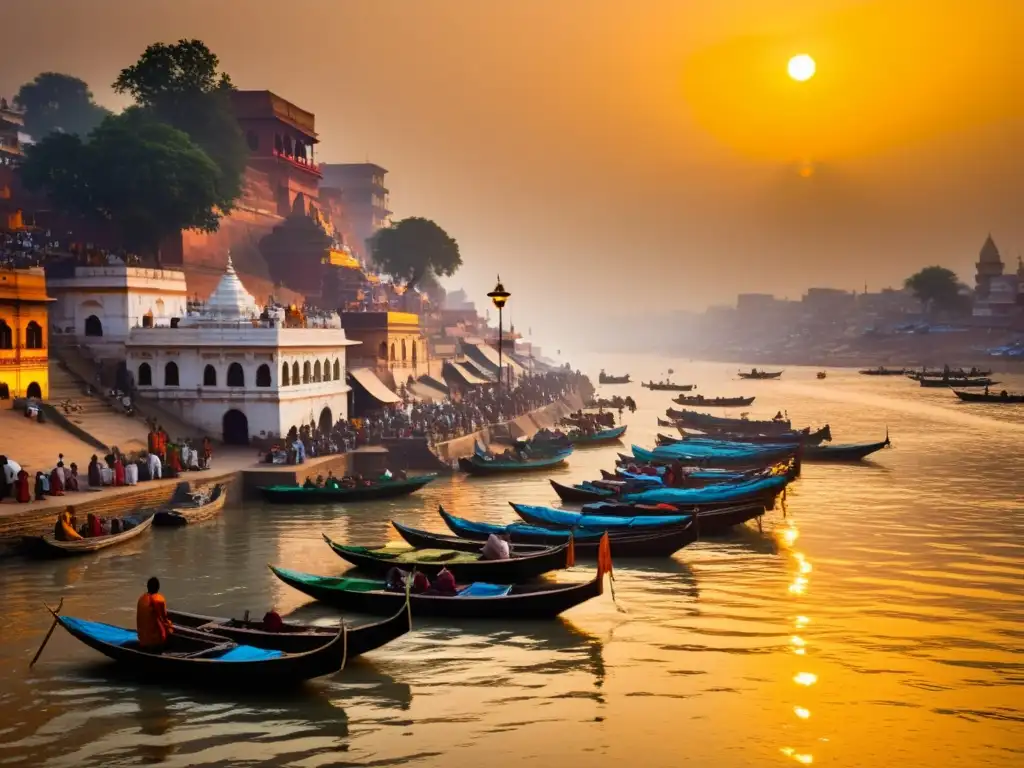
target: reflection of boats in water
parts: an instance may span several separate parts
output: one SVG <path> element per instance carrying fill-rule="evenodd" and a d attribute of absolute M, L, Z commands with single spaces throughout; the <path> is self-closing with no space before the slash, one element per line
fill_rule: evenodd
<path fill-rule="evenodd" d="M 275 736 L 283 724 L 293 739 L 304 729 L 320 738 L 343 739 L 348 737 L 348 720 L 344 709 L 333 702 L 340 699 L 335 682 L 344 678 L 322 678 L 297 689 L 263 693 L 237 690 L 221 692 L 207 688 L 168 688 L 164 684 L 142 683 L 115 664 L 102 661 L 69 661 L 65 663 L 45 661 L 36 666 L 30 680 L 33 715 L 24 714 L 26 722 L 16 729 L 24 735 L 26 763 L 41 765 L 63 758 L 88 744 L 88 754 L 98 765 L 129 764 L 153 764 L 171 760 L 173 755 L 200 743 L 203 749 L 231 748 L 243 731 L 249 740 Z M 69 732 L 55 725 L 71 714 L 81 724 Z M 135 727 L 145 738 L 125 740 L 124 735 Z M 8 748 L 6 757 L 13 758 L 18 753 Z"/>

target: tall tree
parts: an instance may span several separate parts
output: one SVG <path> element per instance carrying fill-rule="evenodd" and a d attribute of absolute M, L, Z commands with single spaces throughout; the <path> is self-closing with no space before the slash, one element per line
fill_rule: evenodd
<path fill-rule="evenodd" d="M 183 229 L 215 231 L 221 214 L 215 207 L 220 173 L 213 161 L 184 133 L 155 119 L 144 110 L 130 109 L 123 114 L 109 117 L 83 142 L 77 136 L 51 135 L 29 149 L 23 168 L 23 178 L 28 188 L 45 192 L 55 206 L 74 211 L 96 221 L 111 223 L 118 231 L 125 246 L 142 254 L 155 255 L 162 239 Z"/>
<path fill-rule="evenodd" d="M 54 131 L 84 136 L 97 127 L 110 112 L 94 102 L 92 93 L 84 81 L 74 76 L 52 72 L 45 72 L 38 75 L 31 81 L 22 85 L 14 99 L 15 104 L 25 112 L 25 130 L 38 141 Z"/>
<path fill-rule="evenodd" d="M 961 285 L 955 273 L 949 269 L 939 266 L 928 266 L 905 280 L 905 288 L 911 291 L 920 302 L 926 312 L 955 312 L 963 310 L 965 305 L 964 297 L 961 293 Z"/>
<path fill-rule="evenodd" d="M 399 221 L 391 227 L 379 230 L 369 241 L 373 262 L 385 273 L 405 283 L 408 289 L 414 287 L 428 274 L 434 277 L 452 276 L 462 263 L 457 242 L 433 221 L 418 217 L 411 217 Z"/>
<path fill-rule="evenodd" d="M 231 104 L 231 93 L 234 89 L 229 76 L 218 70 L 220 59 L 200 40 L 183 40 L 173 44 L 157 43 L 149 46 L 134 65 L 122 70 L 113 87 L 117 92 L 130 94 L 138 105 L 162 121 L 186 133 L 214 162 L 220 171 L 215 204 L 222 212 L 229 213 L 242 190 L 242 178 L 248 158 L 248 150 Z"/>

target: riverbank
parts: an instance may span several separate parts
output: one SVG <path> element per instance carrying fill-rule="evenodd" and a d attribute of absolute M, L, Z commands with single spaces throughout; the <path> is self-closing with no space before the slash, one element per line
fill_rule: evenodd
<path fill-rule="evenodd" d="M 9 501 L 0 504 L 0 556 L 12 554 L 19 549 L 21 537 L 43 535 L 53 530 L 54 521 L 61 510 L 68 509 L 81 520 L 90 513 L 103 517 L 123 517 L 136 513 L 155 510 L 169 503 L 179 485 L 185 482 L 191 490 L 223 483 L 229 495 L 228 505 L 235 504 L 243 498 L 255 496 L 260 485 L 298 485 L 307 477 L 332 472 L 339 477 L 354 472 L 369 476 L 382 472 L 387 467 L 406 469 L 408 448 L 398 444 L 406 441 L 395 441 L 386 446 L 364 446 L 348 453 L 310 458 L 300 465 L 270 465 L 257 462 L 252 448 L 223 448 L 218 450 L 211 469 L 199 472 L 187 472 L 176 478 L 142 482 L 134 486 L 108 487 L 47 497 L 42 501 L 20 504 Z M 471 434 L 436 444 L 433 449 L 434 462 L 433 466 L 417 468 L 435 471 L 451 464 L 460 457 L 472 455 L 475 443 L 491 444 L 491 435 L 531 436 L 543 427 L 553 428 L 568 414 L 582 407 L 583 401 L 580 395 L 573 392 L 560 400 L 525 414 L 511 421 L 488 426 Z M 45 455 L 57 454 L 60 444 L 45 447 Z M 421 454 L 427 451 L 425 438 L 419 440 L 423 444 Z M 34 470 L 34 466 L 26 464 L 24 468 Z"/>

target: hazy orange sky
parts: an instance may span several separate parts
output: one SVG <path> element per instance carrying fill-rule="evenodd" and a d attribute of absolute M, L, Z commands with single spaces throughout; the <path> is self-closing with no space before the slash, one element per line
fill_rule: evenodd
<path fill-rule="evenodd" d="M 0 94 L 13 95 L 19 85 L 45 69 L 82 76 L 106 106 L 121 106 L 108 84 L 152 42 L 197 36 L 208 43 L 240 89 L 269 89 L 316 114 L 322 162 L 371 160 L 387 167 L 395 214 L 432 217 L 460 242 L 466 266 L 448 284 L 482 297 L 499 271 L 513 295 L 509 307 L 518 327 L 534 326 L 542 338 L 566 331 L 564 301 L 601 308 L 608 315 L 731 303 L 737 291 L 768 291 L 795 298 L 811 285 L 873 289 L 896 284 L 921 266 L 940 262 L 973 283 L 973 262 L 988 231 L 1012 264 L 1024 249 L 1024 6 L 1022 0 L 715 0 L 294 0 L 290 2 L 164 0 L 33 0 L 6 14 L 0 57 Z M 788 57 L 803 51 L 817 59 L 817 76 L 800 85 L 785 76 Z"/>

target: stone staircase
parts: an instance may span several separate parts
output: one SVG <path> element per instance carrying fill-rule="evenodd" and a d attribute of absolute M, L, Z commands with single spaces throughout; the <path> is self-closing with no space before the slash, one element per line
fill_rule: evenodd
<path fill-rule="evenodd" d="M 80 429 L 109 448 L 115 446 L 127 453 L 146 448 L 148 431 L 146 424 L 141 419 L 126 416 L 119 404 L 100 394 L 86 395 L 86 382 L 72 373 L 59 359 L 51 359 L 49 363 L 50 391 L 49 403 L 62 412 L 61 403 L 67 399 L 75 408 L 64 414 L 66 418 Z"/>

